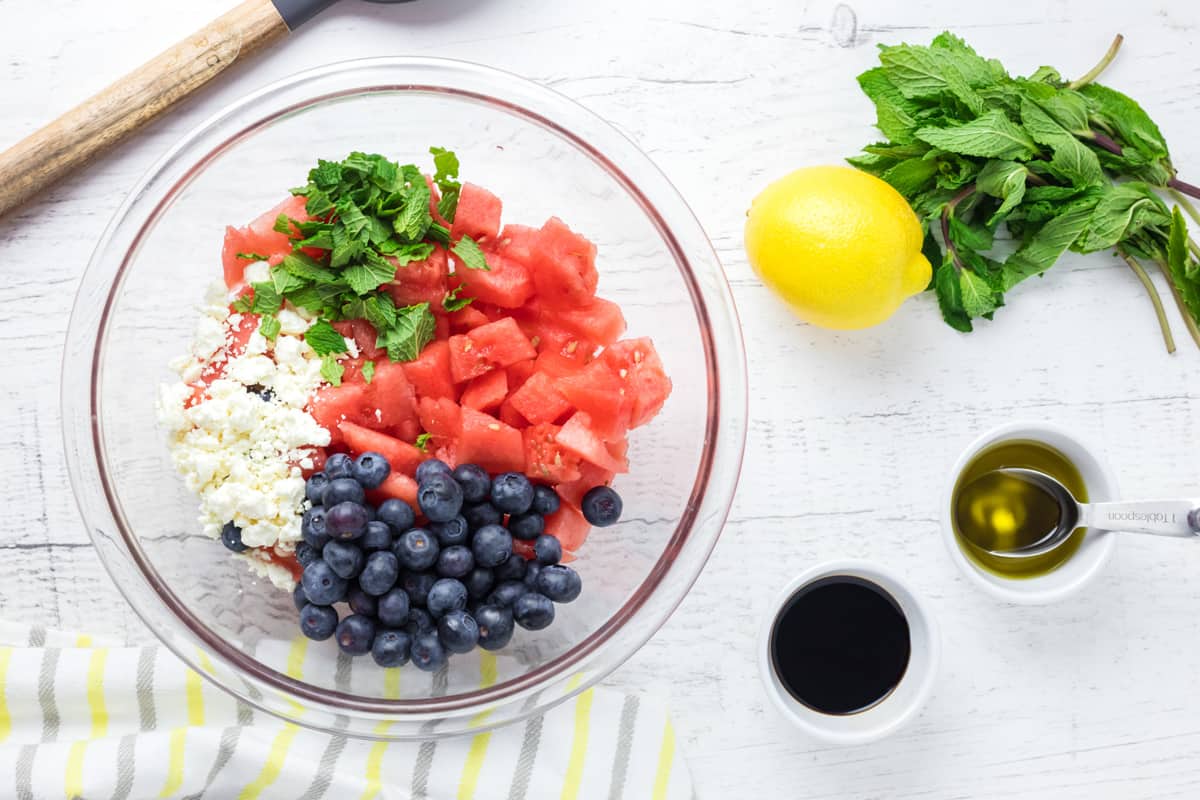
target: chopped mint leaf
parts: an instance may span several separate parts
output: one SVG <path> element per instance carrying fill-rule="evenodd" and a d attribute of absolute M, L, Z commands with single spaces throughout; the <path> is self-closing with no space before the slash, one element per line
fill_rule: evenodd
<path fill-rule="evenodd" d="M 423 452 L 427 452 L 430 441 L 433 436 L 429 433 L 425 432 L 418 435 L 415 441 L 415 446 Z"/>
<path fill-rule="evenodd" d="M 369 260 L 365 263 L 357 264 L 348 267 L 341 273 L 351 290 L 360 295 L 364 295 L 395 279 L 396 267 L 386 260 L 377 256 L 377 260 Z"/>
<path fill-rule="evenodd" d="M 395 325 L 397 312 L 391 297 L 385 293 L 380 293 L 367 298 L 363 303 L 363 311 L 362 316 L 368 320 L 377 331 L 386 331 Z"/>
<path fill-rule="evenodd" d="M 325 381 L 336 387 L 341 385 L 343 374 L 344 376 L 344 368 L 336 359 L 332 354 L 327 354 L 322 359 L 320 374 Z"/>
<path fill-rule="evenodd" d="M 248 294 L 243 294 L 233 301 L 231 305 L 232 309 L 238 313 L 249 313 L 253 304 L 253 297 Z"/>
<path fill-rule="evenodd" d="M 335 353 L 347 352 L 348 348 L 344 337 L 334 329 L 326 319 L 318 319 L 304 334 L 305 340 L 319 356 L 325 356 Z"/>
<path fill-rule="evenodd" d="M 276 232 L 281 233 L 290 237 L 294 235 L 294 230 L 292 226 L 293 220 L 285 214 L 281 213 L 277 216 L 272 229 Z"/>
<path fill-rule="evenodd" d="M 235 257 L 238 259 L 253 261 L 267 261 L 269 256 L 253 252 L 238 252 Z"/>
<path fill-rule="evenodd" d="M 490 270 L 483 252 L 476 241 L 465 234 L 450 250 L 466 268 L 477 270 Z"/>
<path fill-rule="evenodd" d="M 393 361 L 411 361 L 417 358 L 424 347 L 433 339 L 436 323 L 428 303 L 422 303 L 397 310 L 396 322 L 388 331 L 380 336 L 380 346 L 387 350 L 389 358 Z"/>
<path fill-rule="evenodd" d="M 257 314 L 273 314 L 279 310 L 282 304 L 282 298 L 272 282 L 260 282 L 252 285 L 254 295 L 250 311 Z"/>
<path fill-rule="evenodd" d="M 427 236 L 430 239 L 447 247 L 450 243 L 450 233 L 449 229 L 435 222 L 430 227 Z"/>
<path fill-rule="evenodd" d="M 282 295 L 286 295 L 291 292 L 301 289 L 308 285 L 308 281 L 301 277 L 293 274 L 280 266 L 277 266 L 271 269 L 270 276 L 276 292 Z"/>
<path fill-rule="evenodd" d="M 281 330 L 281 324 L 275 316 L 267 315 L 263 315 L 260 320 L 259 331 L 267 340 L 274 341 L 277 337 Z"/>
<path fill-rule="evenodd" d="M 368 360 L 363 363 L 361 370 L 364 381 L 368 384 L 372 383 L 376 368 L 375 361 Z"/>
<path fill-rule="evenodd" d="M 442 195 L 438 203 L 438 213 L 445 220 L 453 222 L 456 212 L 461 190 L 461 185 L 458 180 L 460 164 L 455 153 L 440 147 L 431 147 L 430 152 L 434 157 L 434 162 L 436 171 L 433 179 Z"/>
<path fill-rule="evenodd" d="M 448 312 L 454 312 L 463 309 L 472 303 L 475 298 L 471 297 L 459 297 L 460 293 L 466 284 L 460 284 L 445 295 L 442 303 L 443 309 Z"/>

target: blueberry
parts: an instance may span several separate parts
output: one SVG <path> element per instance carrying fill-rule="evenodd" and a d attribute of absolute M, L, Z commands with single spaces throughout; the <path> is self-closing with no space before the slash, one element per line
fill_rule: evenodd
<path fill-rule="evenodd" d="M 453 475 L 452 471 L 448 465 L 439 459 L 428 459 L 418 465 L 415 474 L 415 478 L 420 486 L 422 485 L 434 475 L 441 475 L 447 478 L 453 479 Z"/>
<path fill-rule="evenodd" d="M 532 504 L 534 491 L 533 486 L 524 474 L 516 472 L 508 472 L 497 476 L 492 482 L 491 493 L 491 501 L 494 506 L 503 512 L 512 515 L 522 514 L 528 511 Z"/>
<path fill-rule="evenodd" d="M 304 591 L 310 602 L 319 605 L 331 605 L 343 599 L 347 590 L 347 581 L 334 572 L 327 562 L 322 559 L 312 563 L 304 569 L 301 580 Z"/>
<path fill-rule="evenodd" d="M 503 607 L 511 607 L 518 599 L 530 590 L 521 581 L 506 581 L 499 583 L 486 600 L 486 604 Z"/>
<path fill-rule="evenodd" d="M 445 614 L 438 622 L 438 637 L 446 650 L 452 653 L 466 653 L 474 649 L 479 637 L 479 629 L 475 620 L 463 610 L 455 610 Z"/>
<path fill-rule="evenodd" d="M 463 516 L 459 515 L 447 521 L 431 523 L 430 530 L 437 536 L 439 543 L 443 548 L 455 545 L 462 545 L 468 541 L 470 530 L 467 522 Z"/>
<path fill-rule="evenodd" d="M 341 453 L 335 453 L 327 458 L 324 467 L 324 472 L 330 479 L 347 478 L 352 477 L 353 462 L 347 454 Z"/>
<path fill-rule="evenodd" d="M 508 531 L 498 525 L 487 525 L 477 531 L 472 542 L 472 549 L 477 565 L 485 567 L 494 567 L 506 561 L 512 554 L 512 538 Z"/>
<path fill-rule="evenodd" d="M 303 567 L 320 558 L 320 551 L 305 541 L 301 541 L 295 545 L 295 557 L 298 563 Z"/>
<path fill-rule="evenodd" d="M 308 599 L 304 592 L 302 584 L 298 581 L 293 590 L 293 601 L 297 610 L 301 610 L 304 606 L 308 604 Z"/>
<path fill-rule="evenodd" d="M 536 591 L 559 603 L 568 603 L 573 601 L 581 594 L 581 580 L 578 574 L 568 566 L 556 565 L 543 566 L 536 580 Z"/>
<path fill-rule="evenodd" d="M 525 575 L 527 566 L 526 559 L 522 556 L 517 554 L 513 554 L 505 561 L 495 567 L 494 570 L 495 578 L 500 581 L 513 580 L 522 580 Z"/>
<path fill-rule="evenodd" d="M 508 644 L 514 632 L 514 622 L 511 610 L 507 608 L 489 605 L 485 605 L 477 608 L 474 615 L 479 631 L 478 645 L 482 648 L 489 651 L 499 650 Z"/>
<path fill-rule="evenodd" d="M 584 516 L 589 523 L 598 527 L 610 526 L 618 521 L 623 509 L 623 504 L 619 495 L 610 487 L 601 485 L 592 488 L 584 496 L 581 503 L 581 509 Z"/>
<path fill-rule="evenodd" d="M 368 516 L 364 507 L 355 501 L 344 501 L 331 506 L 327 506 L 326 517 L 326 531 L 331 537 L 344 540 L 356 539 L 362 535 L 368 523 Z"/>
<path fill-rule="evenodd" d="M 358 543 L 366 552 L 372 552 L 384 550 L 390 550 L 392 543 L 392 535 L 390 527 L 386 523 L 379 521 L 369 521 L 361 538 Z"/>
<path fill-rule="evenodd" d="M 248 392 L 256 395 L 264 402 L 269 402 L 274 399 L 275 395 L 273 390 L 260 384 L 256 383 L 245 387 Z"/>
<path fill-rule="evenodd" d="M 336 611 L 328 606 L 311 604 L 311 603 L 304 606 L 300 611 L 299 619 L 301 632 L 310 639 L 322 641 L 333 635 L 338 623 L 338 616 Z"/>
<path fill-rule="evenodd" d="M 368 617 L 358 614 L 353 614 L 342 619 L 337 625 L 335 635 L 339 648 L 344 652 L 350 655 L 359 655 L 370 652 L 375 635 L 375 623 Z"/>
<path fill-rule="evenodd" d="M 557 493 L 553 488 L 543 485 L 535 485 L 531 511 L 545 516 L 555 513 L 560 508 L 560 499 Z"/>
<path fill-rule="evenodd" d="M 353 463 L 351 475 L 363 488 L 370 489 L 377 488 L 387 477 L 391 470 L 390 466 L 386 458 L 380 453 L 368 451 L 361 454 Z"/>
<path fill-rule="evenodd" d="M 436 571 L 439 576 L 449 578 L 462 578 L 474 569 L 474 558 L 470 549 L 461 545 L 454 545 L 442 550 L 439 555 L 436 566 Z"/>
<path fill-rule="evenodd" d="M 401 577 L 400 585 L 408 595 L 412 605 L 424 607 L 427 603 L 428 595 L 437 578 L 430 573 L 416 572 L 404 572 Z"/>
<path fill-rule="evenodd" d="M 227 549 L 239 553 L 244 552 L 250 548 L 242 542 L 242 530 L 232 522 L 227 522 L 223 527 L 221 533 L 221 538 L 222 542 Z"/>
<path fill-rule="evenodd" d="M 366 557 L 366 561 L 359 576 L 359 583 L 363 590 L 372 595 L 380 596 L 391 590 L 396 583 L 399 576 L 400 569 L 398 559 L 391 551 L 380 551 L 372 553 Z"/>
<path fill-rule="evenodd" d="M 364 557 L 362 550 L 353 543 L 336 540 L 326 545 L 322 552 L 322 557 L 336 575 L 344 579 L 355 578 L 363 569 Z"/>
<path fill-rule="evenodd" d="M 410 601 L 408 595 L 402 588 L 396 587 L 377 598 L 372 598 L 376 609 L 375 614 L 382 625 L 393 628 L 398 628 L 407 622 L 410 616 Z"/>
<path fill-rule="evenodd" d="M 409 611 L 408 621 L 405 624 L 404 628 L 410 635 L 414 637 L 421 633 L 426 632 L 433 631 L 437 628 L 432 618 L 425 609 L 414 608 Z"/>
<path fill-rule="evenodd" d="M 347 601 L 350 608 L 354 613 L 372 617 L 376 616 L 378 611 L 378 599 L 373 595 L 365 591 L 358 583 L 354 583 L 347 589 Z"/>
<path fill-rule="evenodd" d="M 535 539 L 544 532 L 545 526 L 544 517 L 536 512 L 530 511 L 523 514 L 512 516 L 509 521 L 508 528 L 514 538 L 529 541 Z"/>
<path fill-rule="evenodd" d="M 484 502 L 474 505 L 463 505 L 462 514 L 471 530 L 478 530 L 487 525 L 500 524 L 503 520 L 503 513 L 488 502 Z"/>
<path fill-rule="evenodd" d="M 468 595 L 471 599 L 478 600 L 483 599 L 491 590 L 495 583 L 495 578 L 492 570 L 481 567 L 476 567 L 462 579 L 468 591 Z"/>
<path fill-rule="evenodd" d="M 330 538 L 327 529 L 325 510 L 322 506 L 314 506 L 304 511 L 301 530 L 303 539 L 315 549 L 320 550 Z"/>
<path fill-rule="evenodd" d="M 446 522 L 457 516 L 462 508 L 462 490 L 454 479 L 448 475 L 437 473 L 430 475 L 418 488 L 418 504 L 421 510 L 431 522 Z"/>
<path fill-rule="evenodd" d="M 536 561 L 528 562 L 525 576 L 523 580 L 524 585 L 531 590 L 536 590 L 536 583 L 537 577 L 544 566 Z"/>
<path fill-rule="evenodd" d="M 399 667 L 408 663 L 410 655 L 411 639 L 408 633 L 399 630 L 385 629 L 377 632 L 371 650 L 372 656 L 377 665 L 384 668 Z"/>
<path fill-rule="evenodd" d="M 432 618 L 438 619 L 450 611 L 464 609 L 468 599 L 466 587 L 458 580 L 447 578 L 437 579 L 429 591 L 426 606 Z"/>
<path fill-rule="evenodd" d="M 363 503 L 365 496 L 363 488 L 357 481 L 350 477 L 332 479 L 322 495 L 322 503 L 326 508 L 330 508 L 342 502 Z"/>
<path fill-rule="evenodd" d="M 401 565 L 410 570 L 419 571 L 431 568 L 437 560 L 440 549 L 436 539 L 426 530 L 418 528 L 414 528 L 402 535 L 394 544 L 392 548 Z"/>
<path fill-rule="evenodd" d="M 411 646 L 411 656 L 412 662 L 420 671 L 435 672 L 447 663 L 447 655 L 436 633 L 432 631 L 428 631 L 418 634 L 413 640 Z"/>
<path fill-rule="evenodd" d="M 318 504 L 322 503 L 324 491 L 332 479 L 324 472 L 317 472 L 310 476 L 306 482 L 306 496 L 309 501 L 314 504 Z"/>
<path fill-rule="evenodd" d="M 558 539 L 553 536 L 544 534 L 536 538 L 534 545 L 534 551 L 536 560 L 543 565 L 550 565 L 557 564 L 561 561 L 563 554 L 562 546 Z"/>
<path fill-rule="evenodd" d="M 472 504 L 481 502 L 487 499 L 490 493 L 491 485 L 491 479 L 486 470 L 476 464 L 464 464 L 457 467 L 452 475 L 462 488 L 464 501 Z"/>
<path fill-rule="evenodd" d="M 516 623 L 527 630 L 541 630 L 549 626 L 554 621 L 555 611 L 553 603 L 547 596 L 534 592 L 528 592 L 516 600 L 512 607 L 513 616 Z"/>
<path fill-rule="evenodd" d="M 415 511 L 403 500 L 393 498 L 385 501 L 378 507 L 377 514 L 379 520 L 387 524 L 392 530 L 394 534 L 399 535 L 412 528 L 415 522 Z"/>

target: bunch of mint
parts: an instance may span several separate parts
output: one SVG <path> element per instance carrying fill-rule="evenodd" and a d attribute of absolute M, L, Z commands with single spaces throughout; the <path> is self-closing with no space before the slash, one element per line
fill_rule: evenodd
<path fill-rule="evenodd" d="M 452 244 L 450 230 L 434 218 L 431 208 L 432 190 L 416 165 L 400 165 L 380 155 L 355 152 L 340 161 L 319 160 L 306 185 L 292 190 L 292 194 L 305 197 L 309 221 L 299 221 L 280 214 L 274 228 L 292 239 L 292 252 L 270 270 L 270 280 L 252 285 L 252 292 L 235 301 L 234 310 L 264 315 L 259 330 L 270 340 L 279 334 L 280 324 L 274 316 L 286 301 L 320 316 L 305 338 L 323 360 L 323 376 L 337 386 L 343 373 L 335 355 L 347 351 L 344 339 L 329 324 L 340 320 L 365 319 L 377 330 L 377 347 L 385 350 L 392 361 L 413 361 L 434 336 L 435 320 L 427 302 L 398 308 L 384 286 L 396 279 L 397 270 L 430 257 L 437 245 L 447 246 L 464 268 L 488 270 L 484 253 L 470 236 L 462 236 Z M 438 216 L 449 223 L 454 220 L 461 186 L 458 180 L 459 161 L 453 152 L 433 146 L 434 182 L 439 188 Z M 442 303 L 447 311 L 462 309 L 471 299 L 458 297 L 458 289 L 447 294 Z M 238 253 L 245 260 L 265 260 L 256 253 Z"/>
<path fill-rule="evenodd" d="M 1162 269 L 1193 337 L 1200 347 L 1200 248 L 1189 239 L 1180 209 L 1168 206 L 1159 193 L 1169 193 L 1199 223 L 1200 217 L 1186 196 L 1200 197 L 1200 189 L 1178 179 L 1160 129 L 1132 98 L 1093 81 L 1114 56 L 1122 40 L 1119 36 L 1101 62 L 1081 78 L 1067 83 L 1054 68 L 1041 67 L 1028 77 L 1012 77 L 997 60 L 982 58 L 958 36 L 945 32 L 927 46 L 881 46 L 880 65 L 858 76 L 858 83 L 876 106 L 877 126 L 889 140 L 868 146 L 849 163 L 890 183 L 909 201 L 926 229 L 925 252 L 936 266 L 932 283 L 945 321 L 959 331 L 971 331 L 973 318 L 990 318 L 1004 303 L 1004 294 L 1027 278 L 1046 272 L 1067 249 L 1082 253 L 1114 249 L 1138 275 L 1154 303 L 1169 351 L 1175 348 L 1159 297 L 1141 262 L 1153 262 Z M 1012 243 L 997 245 L 997 233 L 1003 224 Z"/>

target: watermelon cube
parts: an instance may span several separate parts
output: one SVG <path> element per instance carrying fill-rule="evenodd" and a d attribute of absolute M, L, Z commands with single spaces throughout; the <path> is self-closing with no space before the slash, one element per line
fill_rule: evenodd
<path fill-rule="evenodd" d="M 650 338 L 641 338 L 617 342 L 603 352 L 602 359 L 625 385 L 625 395 L 628 405 L 628 427 L 632 428 L 644 425 L 656 416 L 671 393 L 672 384 Z"/>
<path fill-rule="evenodd" d="M 352 454 L 357 456 L 367 452 L 378 452 L 387 459 L 393 471 L 413 476 L 419 464 L 425 460 L 425 454 L 413 445 L 391 436 L 344 420 L 339 426 L 342 437 Z"/>
<path fill-rule="evenodd" d="M 222 250 L 222 258 L 226 287 L 232 291 L 243 285 L 245 268 L 254 260 L 238 258 L 237 253 L 254 253 L 268 257 L 268 263 L 278 264 L 293 249 L 288 235 L 274 231 L 274 224 L 280 213 L 302 222 L 310 219 L 305 208 L 306 198 L 293 195 L 259 217 L 243 228 L 227 227 Z"/>
<path fill-rule="evenodd" d="M 494 365 L 490 363 L 486 356 L 467 335 L 454 335 L 448 339 L 449 348 L 450 370 L 454 383 L 460 383 L 474 379 L 494 369 Z"/>
<path fill-rule="evenodd" d="M 461 397 L 461 405 L 481 411 L 485 411 L 499 406 L 505 399 L 508 393 L 508 384 L 507 373 L 503 370 L 493 370 L 473 380 L 464 390 Z"/>
<path fill-rule="evenodd" d="M 387 429 L 398 429 L 407 422 L 417 420 L 415 392 L 407 378 L 402 364 L 389 361 L 386 357 L 377 362 L 373 378 L 369 388 L 368 398 L 375 408 L 367 410 L 374 415 L 375 425 L 368 423 L 368 427 Z"/>
<path fill-rule="evenodd" d="M 427 302 L 434 308 L 439 308 L 447 290 L 447 280 L 449 269 L 446 250 L 437 245 L 429 258 L 397 267 L 395 281 L 385 286 L 397 306 L 402 307 Z"/>
<path fill-rule="evenodd" d="M 612 455 L 596 432 L 590 416 L 584 412 L 576 412 L 562 427 L 555 436 L 555 441 L 565 450 L 578 455 L 581 459 L 601 468 L 613 472 L 628 472 L 627 465 Z"/>
<path fill-rule="evenodd" d="M 573 408 L 572 404 L 556 386 L 555 381 L 544 372 L 534 372 L 526 382 L 510 396 L 509 401 L 513 408 L 532 424 L 553 423 Z"/>
<path fill-rule="evenodd" d="M 517 362 L 535 358 L 538 354 L 530 341 L 511 317 L 506 317 L 474 329 L 467 334 L 477 351 L 483 353 L 488 361 L 495 366 L 506 367 Z"/>
<path fill-rule="evenodd" d="M 548 306 L 559 307 L 577 306 L 590 300 L 597 288 L 598 276 L 595 264 L 596 248 L 590 241 L 574 232 L 558 218 L 550 218 L 540 230 L 536 245 L 531 254 L 534 282 L 538 295 Z"/>
<path fill-rule="evenodd" d="M 582 546 L 590 531 L 591 527 L 580 510 L 568 503 L 563 503 L 558 511 L 546 517 L 545 522 L 545 532 L 557 538 L 565 551 L 576 551 Z"/>
<path fill-rule="evenodd" d="M 413 477 L 401 472 L 393 471 L 376 490 L 367 490 L 367 497 L 373 505 L 378 505 L 388 499 L 393 498 L 403 500 L 415 509 L 417 505 L 417 496 L 418 486 Z"/>
<path fill-rule="evenodd" d="M 552 424 L 542 424 L 529 427 L 522 431 L 525 450 L 525 471 L 531 478 L 553 484 L 575 481 L 581 477 L 581 468 L 590 465 L 582 464 L 578 455 L 564 449 L 556 440 L 560 427 Z"/>
<path fill-rule="evenodd" d="M 421 426 L 430 435 L 444 439 L 455 439 L 460 435 L 462 424 L 461 412 L 458 405 L 452 400 L 448 398 L 433 398 L 425 397 L 418 400 L 417 411 Z"/>
<path fill-rule="evenodd" d="M 472 304 L 447 315 L 450 323 L 450 330 L 457 333 L 464 333 L 474 328 L 492 321 L 484 313 Z M 455 279 L 452 275 L 451 282 L 453 283 Z"/>
<path fill-rule="evenodd" d="M 463 236 L 469 236 L 478 241 L 482 239 L 495 238 L 499 233 L 502 210 L 502 202 L 498 197 L 480 186 L 470 183 L 463 183 L 451 231 L 451 237 L 456 240 Z"/>
<path fill-rule="evenodd" d="M 559 377 L 576 373 L 591 361 L 596 350 L 596 345 L 586 340 L 567 334 L 544 334 L 540 339 L 538 345 L 538 356 L 535 362 L 535 369 L 554 377 Z"/>
<path fill-rule="evenodd" d="M 452 287 L 465 284 L 461 296 L 474 297 L 478 301 L 506 308 L 519 308 L 534 295 L 534 284 L 527 267 L 504 251 L 491 247 L 485 247 L 484 252 L 489 266 L 488 270 L 457 269 L 449 281 Z"/>
<path fill-rule="evenodd" d="M 496 246 L 507 256 L 514 259 L 527 268 L 532 266 L 532 254 L 541 231 L 529 226 L 514 224 L 508 224 L 502 229 Z"/>
<path fill-rule="evenodd" d="M 427 345 L 416 360 L 402 364 L 405 375 L 419 397 L 457 397 L 451 374 L 449 346 L 446 341 L 434 341 Z"/>
<path fill-rule="evenodd" d="M 563 330 L 580 338 L 606 345 L 616 342 L 625 331 L 626 322 L 618 305 L 602 298 L 594 297 L 585 303 L 575 306 L 553 309 L 546 308 L 543 313 L 544 324 Z"/>
<path fill-rule="evenodd" d="M 460 463 L 475 463 L 492 472 L 521 471 L 525 468 L 525 452 L 521 432 L 489 415 L 464 406 L 461 411 L 462 419 L 462 434 L 458 441 L 457 456 Z"/>
<path fill-rule="evenodd" d="M 610 485 L 615 473 L 600 468 L 583 461 L 579 466 L 576 479 L 558 484 L 555 488 L 563 501 L 576 507 L 581 507 L 582 499 L 586 492 L 597 486 L 604 485 Z"/>
<path fill-rule="evenodd" d="M 555 380 L 554 384 L 561 396 L 573 407 L 588 414 L 595 432 L 605 441 L 620 437 L 624 434 L 628 411 L 625 395 L 625 384 L 601 361 L 594 361 L 576 374 L 564 376 Z"/>

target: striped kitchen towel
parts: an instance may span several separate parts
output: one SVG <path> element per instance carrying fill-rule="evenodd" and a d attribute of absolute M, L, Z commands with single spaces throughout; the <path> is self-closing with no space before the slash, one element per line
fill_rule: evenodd
<path fill-rule="evenodd" d="M 692 787 L 664 707 L 652 700 L 592 688 L 536 718 L 494 731 L 434 742 L 385 744 L 319 733 L 254 710 L 214 687 L 160 646 L 129 647 L 92 637 L 0 623 L 0 796 L 22 800 L 182 798 L 318 800 L 415 799 L 638 798 L 673 800 L 692 797 Z M 307 646 L 302 638 L 293 647 L 288 667 L 302 674 Z"/>

